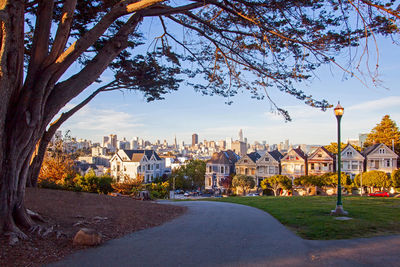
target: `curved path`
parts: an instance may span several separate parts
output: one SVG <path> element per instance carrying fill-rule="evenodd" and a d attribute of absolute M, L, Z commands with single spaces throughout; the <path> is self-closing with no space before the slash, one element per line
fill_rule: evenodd
<path fill-rule="evenodd" d="M 188 202 L 174 202 L 170 204 L 188 206 L 188 212 L 174 220 L 160 226 L 136 232 L 119 239 L 112 240 L 99 247 L 80 251 L 50 266 L 322 266 L 376 266 L 380 265 L 391 266 L 400 266 L 400 236 L 393 236 L 364 239 L 325 241 L 314 241 L 304 240 L 295 235 L 267 213 L 252 207 L 220 202 L 192 201 Z"/>

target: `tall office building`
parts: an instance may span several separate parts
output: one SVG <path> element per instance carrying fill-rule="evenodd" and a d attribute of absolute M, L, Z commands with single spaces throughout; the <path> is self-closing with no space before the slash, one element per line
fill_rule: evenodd
<path fill-rule="evenodd" d="M 109 141 L 111 145 L 112 148 L 117 148 L 117 135 L 115 134 L 110 134 L 109 137 L 110 137 Z"/>
<path fill-rule="evenodd" d="M 241 128 L 239 131 L 239 141 L 242 142 L 243 142 L 243 132 Z"/>
<path fill-rule="evenodd" d="M 226 139 L 226 149 L 231 149 L 232 145 L 232 138 L 228 137 Z"/>
<path fill-rule="evenodd" d="M 361 148 L 363 147 L 368 135 L 367 133 L 360 133 L 359 136 L 359 144 Z"/>
<path fill-rule="evenodd" d="M 108 136 L 103 136 L 102 145 L 102 147 L 107 147 L 108 144 L 110 140 Z"/>
<path fill-rule="evenodd" d="M 198 136 L 195 132 L 192 136 L 192 146 L 194 146 L 198 144 Z"/>

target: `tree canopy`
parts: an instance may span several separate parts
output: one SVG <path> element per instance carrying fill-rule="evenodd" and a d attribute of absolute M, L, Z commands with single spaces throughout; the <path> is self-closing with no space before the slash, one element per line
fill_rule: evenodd
<path fill-rule="evenodd" d="M 232 187 L 233 187 L 239 190 L 244 194 L 242 195 L 246 195 L 249 189 L 254 188 L 256 184 L 255 183 L 255 178 L 246 175 L 238 174 L 239 175 L 235 175 L 232 180 Z"/>
<path fill-rule="evenodd" d="M 394 148 L 396 153 L 400 153 L 400 132 L 398 127 L 395 122 L 391 119 L 389 115 L 385 115 L 382 119 L 381 122 L 376 125 L 367 136 L 367 138 L 364 144 L 365 147 L 369 146 L 376 143 L 382 143 L 386 145 L 390 148 L 392 148 L 392 140 L 394 143 Z"/>
<path fill-rule="evenodd" d="M 331 106 L 324 99 L 316 99 L 295 87 L 295 83 L 309 79 L 320 65 L 329 63 L 340 68 L 352 77 L 357 77 L 358 64 L 353 64 L 354 56 L 348 57 L 348 62 L 340 64 L 340 52 L 358 46 L 362 49 L 361 60 L 369 55 L 370 49 L 369 39 L 374 39 L 376 34 L 393 35 L 399 32 L 399 10 L 396 1 L 337 1 L 258 1 L 188 0 L 182 1 L 152 0 L 66 0 L 62 1 L 46 0 L 0 0 L 1 45 L 0 54 L 0 232 L 8 231 L 20 237 L 26 237 L 18 226 L 29 227 L 35 225 L 25 211 L 24 200 L 26 181 L 43 159 L 39 143 L 52 137 L 49 125 L 63 120 L 54 121 L 55 117 L 66 104 L 100 79 L 106 69 L 113 71 L 115 80 L 103 88 L 125 88 L 142 91 L 148 100 L 159 99 L 166 92 L 177 89 L 180 83 L 185 83 L 204 94 L 221 95 L 228 98 L 242 90 L 248 90 L 258 99 L 267 98 L 286 120 L 290 120 L 289 114 L 278 106 L 270 97 L 269 90 L 275 88 L 299 99 L 310 105 L 324 110 Z M 369 76 L 376 80 L 374 71 L 369 71 Z M 153 33 L 145 39 L 144 32 Z M 150 21 L 154 28 L 149 29 Z"/>
<path fill-rule="evenodd" d="M 284 175 L 273 175 L 275 176 L 268 177 L 261 181 L 261 188 L 265 190 L 268 189 L 274 190 L 273 191 L 275 196 L 277 196 L 277 191 L 280 189 L 288 190 L 292 188 L 292 180 L 288 177 Z"/>

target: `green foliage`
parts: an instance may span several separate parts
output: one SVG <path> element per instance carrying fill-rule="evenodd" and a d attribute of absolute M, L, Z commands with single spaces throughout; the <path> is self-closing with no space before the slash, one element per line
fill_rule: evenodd
<path fill-rule="evenodd" d="M 204 184 L 205 180 L 204 178 L 206 170 L 206 163 L 201 160 L 191 160 L 184 166 L 172 172 L 170 179 L 169 177 L 169 182 L 172 186 L 175 178 L 175 188 L 178 189 L 186 189 L 184 190 L 191 189 L 204 188 Z"/>
<path fill-rule="evenodd" d="M 400 169 L 397 169 L 392 172 L 391 178 L 392 186 L 396 188 L 400 188 Z"/>
<path fill-rule="evenodd" d="M 282 189 L 286 190 L 290 190 L 292 187 L 292 181 L 289 177 L 282 175 L 275 175 L 265 179 L 261 182 L 261 188 L 264 190 L 270 189 L 274 191 L 274 195 L 276 196 L 277 194 L 277 190 L 281 188 Z"/>
<path fill-rule="evenodd" d="M 382 119 L 380 123 L 376 125 L 368 135 L 366 140 L 364 144 L 365 147 L 369 146 L 375 143 L 382 143 L 386 145 L 392 149 L 392 139 L 394 142 L 395 152 L 400 154 L 400 133 L 399 129 L 394 121 L 390 119 L 390 115 L 385 115 Z"/>
<path fill-rule="evenodd" d="M 254 187 L 255 187 L 255 180 L 253 177 L 240 174 L 236 175 L 235 175 L 232 180 L 232 186 L 241 190 L 243 192 L 244 196 L 248 190 Z"/>
<path fill-rule="evenodd" d="M 81 191 L 95 193 L 103 194 L 107 194 L 113 191 L 112 185 L 111 185 L 113 181 L 112 177 L 108 176 L 102 176 L 100 177 L 96 176 L 94 171 L 93 170 L 89 170 L 85 176 L 77 175 L 74 179 L 75 186 L 81 190 Z"/>
<path fill-rule="evenodd" d="M 391 183 L 391 179 L 389 177 L 385 172 L 376 170 L 371 170 L 373 171 L 363 172 L 362 175 L 362 184 L 363 186 L 374 187 L 380 187 L 387 188 L 389 187 Z M 354 182 L 356 186 L 360 186 L 361 174 L 358 174 L 355 178 Z"/>
<path fill-rule="evenodd" d="M 321 185 L 318 186 L 337 186 L 338 182 L 338 177 L 337 172 L 330 172 L 332 173 L 327 173 L 322 175 L 321 178 Z M 350 178 L 346 173 L 342 172 L 341 173 L 341 185 L 343 186 L 350 185 L 352 182 Z"/>
<path fill-rule="evenodd" d="M 145 184 L 145 189 L 149 191 L 151 198 L 160 199 L 165 199 L 169 197 L 169 189 L 170 185 L 169 182 L 161 182 L 157 183 Z"/>

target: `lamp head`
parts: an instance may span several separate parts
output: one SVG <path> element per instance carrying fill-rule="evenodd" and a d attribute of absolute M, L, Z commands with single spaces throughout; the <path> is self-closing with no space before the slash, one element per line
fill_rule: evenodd
<path fill-rule="evenodd" d="M 344 112 L 344 108 L 340 105 L 340 102 L 338 102 L 338 104 L 334 109 L 335 116 L 340 117 L 342 116 Z"/>

